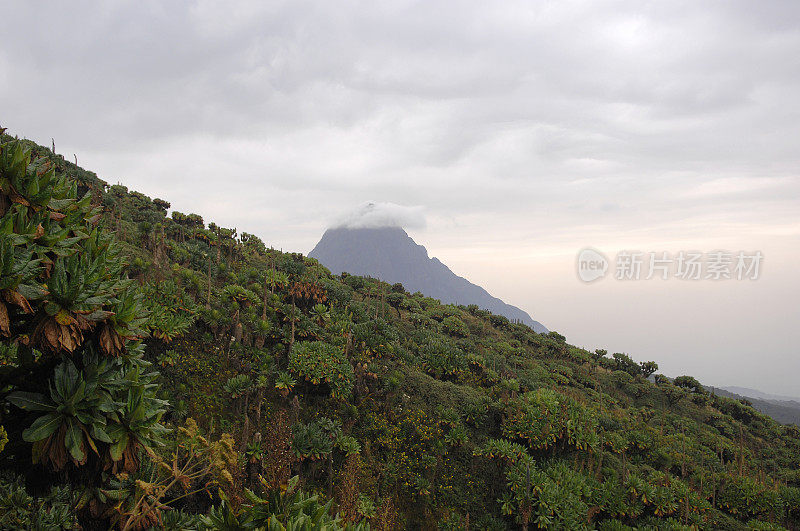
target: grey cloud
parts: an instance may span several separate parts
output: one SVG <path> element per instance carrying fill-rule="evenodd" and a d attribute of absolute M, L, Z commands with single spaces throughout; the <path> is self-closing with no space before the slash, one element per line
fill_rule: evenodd
<path fill-rule="evenodd" d="M 308 2 L 21 2 L 0 0 L 0 125 L 46 144 L 54 136 L 57 148 L 110 180 L 171 200 L 174 206 L 264 236 L 265 240 L 285 249 L 309 250 L 327 224 L 372 197 L 398 204 L 424 205 L 429 223 L 419 233 L 443 246 L 456 241 L 471 249 L 502 245 L 504 259 L 536 252 L 536 245 L 552 248 L 598 243 L 586 239 L 693 238 L 722 241 L 733 233 L 788 234 L 775 248 L 797 247 L 800 205 L 800 53 L 800 3 L 790 0 L 754 4 L 750 1 L 645 3 L 632 1 L 584 2 Z M 553 314 L 587 295 L 571 291 L 551 300 Z M 577 317 L 564 325 L 578 335 L 592 327 Z"/>

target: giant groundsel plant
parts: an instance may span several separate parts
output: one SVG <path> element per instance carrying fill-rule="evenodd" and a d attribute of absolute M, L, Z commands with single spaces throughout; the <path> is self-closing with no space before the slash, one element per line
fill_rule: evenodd
<path fill-rule="evenodd" d="M 117 244 L 100 226 L 101 215 L 90 190 L 79 198 L 77 185 L 56 173 L 51 164 L 43 159 L 35 159 L 22 143 L 13 139 L 0 145 L 0 330 L 5 348 L 0 369 L 0 395 L 3 399 L 2 423 L 8 432 L 9 443 L 3 457 L 21 469 L 32 462 L 46 471 L 59 471 L 92 487 L 103 481 L 104 474 L 97 471 L 136 470 L 139 452 L 159 444 L 160 422 L 166 403 L 155 398 L 153 379 L 137 343 L 143 336 L 147 320 L 130 280 L 125 277 Z"/>

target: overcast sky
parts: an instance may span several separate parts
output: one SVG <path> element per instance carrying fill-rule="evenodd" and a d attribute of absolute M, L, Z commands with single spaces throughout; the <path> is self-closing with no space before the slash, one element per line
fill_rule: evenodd
<path fill-rule="evenodd" d="M 239 2 L 60 2 L 0 1 L 0 123 L 12 133 L 49 144 L 106 180 L 171 201 L 173 208 L 256 234 L 279 249 L 308 252 L 327 227 L 368 200 L 397 203 L 426 218 L 408 232 L 450 267 L 583 347 L 629 352 L 636 360 L 655 359 L 667 375 L 691 374 L 712 385 L 737 385 L 800 397 L 800 1 L 633 2 Z M 682 250 L 762 251 L 765 258 L 757 281 L 579 281 L 575 271 L 576 253 L 589 245 L 612 257 L 621 249 L 677 253 Z"/>

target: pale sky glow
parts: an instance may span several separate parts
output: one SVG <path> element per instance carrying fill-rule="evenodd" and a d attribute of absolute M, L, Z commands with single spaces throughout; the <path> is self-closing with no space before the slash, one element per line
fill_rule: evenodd
<path fill-rule="evenodd" d="M 172 202 L 173 208 L 259 235 L 278 249 L 309 252 L 325 230 L 369 200 L 405 205 L 426 218 L 408 232 L 451 268 L 582 346 L 629 352 L 636 360 L 655 359 L 667 375 L 692 374 L 710 385 L 736 385 L 800 397 L 800 28 L 800 4 L 794 0 L 660 3 L 587 1 L 311 2 L 29 2 L 0 0 L 0 126 L 56 149 L 104 179 Z M 616 281 L 611 277 L 587 286 L 575 275 L 575 254 L 590 245 L 612 257 L 621 249 L 677 253 L 683 250 L 762 251 L 766 258 L 758 281 Z"/>

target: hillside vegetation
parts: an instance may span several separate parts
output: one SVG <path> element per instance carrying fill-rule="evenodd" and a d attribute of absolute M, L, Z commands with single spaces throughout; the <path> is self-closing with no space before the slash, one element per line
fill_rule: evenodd
<path fill-rule="evenodd" d="M 208 223 L 198 214 L 169 213 L 170 204 L 103 181 L 44 148 L 3 135 L 0 156 L 0 460 L 0 526 L 4 528 L 237 529 L 784 529 L 800 528 L 800 429 L 781 425 L 742 402 L 708 394 L 693 377 L 647 379 L 658 370 L 654 362 L 636 363 L 629 356 L 575 348 L 556 332 L 544 335 L 473 306 L 453 306 L 367 277 L 333 276 L 313 259 L 271 250 L 260 237 Z"/>

